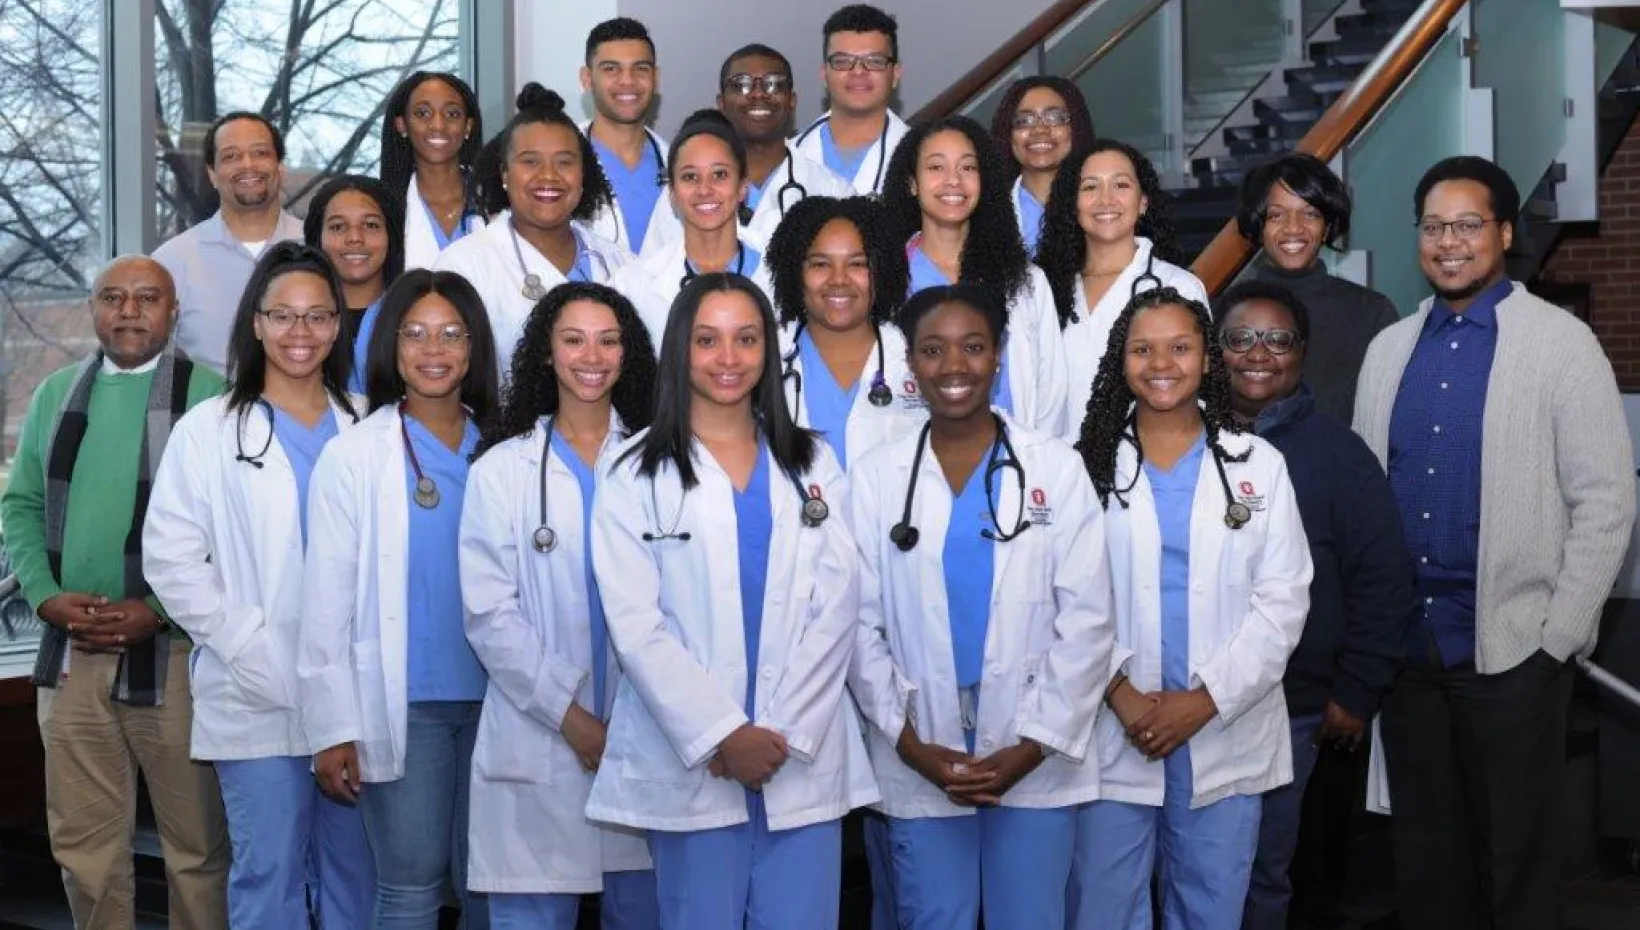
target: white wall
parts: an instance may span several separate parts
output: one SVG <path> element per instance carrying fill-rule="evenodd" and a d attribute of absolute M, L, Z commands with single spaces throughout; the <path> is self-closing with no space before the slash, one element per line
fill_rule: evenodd
<path fill-rule="evenodd" d="M 591 26 L 613 15 L 631 16 L 647 24 L 657 44 L 661 79 L 656 128 L 669 135 L 693 109 L 713 105 L 719 68 L 726 54 L 747 43 L 760 42 L 778 49 L 792 61 L 799 95 L 798 126 L 821 113 L 821 25 L 842 0 L 813 3 L 775 0 L 516 0 L 517 61 L 520 81 L 534 79 L 563 93 L 575 112 L 580 90 L 575 76 L 583 57 L 585 36 Z M 897 109 L 907 114 L 921 107 L 1050 6 L 1053 0 L 879 0 L 878 5 L 898 18 L 904 72 Z M 590 104 L 581 104 L 579 112 L 589 112 Z"/>

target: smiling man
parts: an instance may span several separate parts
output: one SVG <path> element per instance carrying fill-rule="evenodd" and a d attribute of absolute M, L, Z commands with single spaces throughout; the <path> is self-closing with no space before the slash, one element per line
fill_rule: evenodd
<path fill-rule="evenodd" d="M 907 130 L 905 122 L 888 107 L 903 73 L 898 57 L 897 24 L 892 16 L 871 5 L 855 4 L 841 8 L 824 23 L 822 77 L 831 109 L 796 138 L 796 149 L 851 183 L 856 193 L 866 195 L 880 194 L 889 158 Z"/>
<path fill-rule="evenodd" d="M 1633 452 L 1612 365 L 1587 325 L 1507 279 L 1505 261 L 1519 212 L 1519 192 L 1509 175 L 1490 160 L 1461 155 L 1435 164 L 1417 184 L 1414 206 L 1421 267 L 1436 293 L 1414 315 L 1383 331 L 1366 352 L 1356 402 L 1354 426 L 1389 472 L 1416 572 L 1419 604 L 1406 641 L 1406 667 L 1383 703 L 1381 730 L 1390 791 L 1401 926 L 1409 930 L 1485 927 L 1495 930 L 1558 930 L 1564 911 L 1559 843 L 1572 658 L 1593 650 L 1599 617 L 1625 553 L 1635 513 Z"/>
<path fill-rule="evenodd" d="M 258 258 L 270 242 L 303 239 L 302 221 L 282 208 L 284 140 L 278 130 L 260 114 L 236 110 L 217 119 L 204 135 L 203 152 L 208 178 L 220 195 L 221 205 L 214 215 L 163 244 L 152 257 L 167 269 L 175 283 L 178 312 L 175 341 L 195 362 L 225 375 L 228 333 L 245 286 Z"/>
<path fill-rule="evenodd" d="M 654 43 L 645 25 L 628 17 L 618 17 L 596 25 L 586 38 L 585 63 L 580 73 L 581 87 L 591 96 L 596 115 L 580 128 L 589 138 L 614 195 L 614 206 L 600 210 L 591 223 L 591 231 L 637 255 L 644 250 L 653 216 L 665 210 L 661 195 L 665 179 L 667 142 L 647 127 L 661 76 Z"/>

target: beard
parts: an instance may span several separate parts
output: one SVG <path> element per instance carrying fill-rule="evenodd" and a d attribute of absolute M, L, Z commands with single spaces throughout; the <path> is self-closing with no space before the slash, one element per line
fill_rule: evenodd
<path fill-rule="evenodd" d="M 259 191 L 241 189 L 236 186 L 231 189 L 231 196 L 235 204 L 242 207 L 258 207 L 265 206 L 274 194 L 274 186 L 270 183 L 265 183 Z"/>

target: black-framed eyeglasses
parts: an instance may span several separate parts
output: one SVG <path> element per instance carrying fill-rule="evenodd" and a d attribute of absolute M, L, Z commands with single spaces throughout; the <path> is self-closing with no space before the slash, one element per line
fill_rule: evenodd
<path fill-rule="evenodd" d="M 412 344 L 423 345 L 432 342 L 448 347 L 460 345 L 468 339 L 470 334 L 464 327 L 454 324 L 436 328 L 410 322 L 400 327 L 397 332 L 401 339 Z"/>
<path fill-rule="evenodd" d="M 776 95 L 787 91 L 792 83 L 789 75 L 778 73 L 770 73 L 757 76 L 745 73 L 730 75 L 723 83 L 723 90 L 741 96 L 749 96 L 759 87 L 766 95 Z"/>
<path fill-rule="evenodd" d="M 300 321 L 305 323 L 311 331 L 325 331 L 335 326 L 339 318 L 339 312 L 332 310 L 323 310 L 315 309 L 302 312 L 281 308 L 270 310 L 261 310 L 257 311 L 272 328 L 279 331 L 286 331 L 291 329 Z"/>
<path fill-rule="evenodd" d="M 897 61 L 894 57 L 883 54 L 856 55 L 845 53 L 833 53 L 826 58 L 826 64 L 831 70 L 839 72 L 848 72 L 854 70 L 857 65 L 863 65 L 866 70 L 872 72 L 881 72 L 886 70 Z"/>
<path fill-rule="evenodd" d="M 1261 343 L 1273 355 L 1285 355 L 1303 342 L 1302 338 L 1295 330 L 1283 329 L 1258 330 L 1247 327 L 1237 327 L 1224 330 L 1220 337 L 1221 346 L 1226 351 L 1238 354 L 1244 354 L 1250 352 Z"/>
<path fill-rule="evenodd" d="M 1428 242 L 1436 242 L 1443 238 L 1447 229 L 1451 229 L 1460 240 L 1472 240 L 1478 238 L 1486 225 L 1493 223 L 1502 223 L 1497 219 L 1484 219 L 1477 217 L 1464 217 L 1453 221 L 1442 221 L 1430 219 L 1419 219 L 1415 225 L 1421 239 Z"/>
<path fill-rule="evenodd" d="M 1011 125 L 1014 130 L 1028 130 L 1040 125 L 1048 127 L 1057 127 L 1069 125 L 1072 120 L 1072 115 L 1066 108 L 1050 107 L 1039 111 L 1024 110 L 1016 112 L 1012 118 Z"/>

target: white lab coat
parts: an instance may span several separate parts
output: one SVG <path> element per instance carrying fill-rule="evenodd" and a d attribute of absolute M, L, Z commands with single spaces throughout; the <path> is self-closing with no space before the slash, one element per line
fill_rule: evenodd
<path fill-rule="evenodd" d="M 419 192 L 418 182 L 413 173 L 407 187 L 404 206 L 405 212 L 404 270 L 433 268 L 441 252 L 434 226 Z M 460 221 L 470 235 L 486 226 L 483 218 L 475 214 L 467 214 Z"/>
<path fill-rule="evenodd" d="M 1009 425 L 1009 437 L 1024 469 L 1027 491 L 1023 501 L 1011 469 L 1000 472 L 997 511 L 1005 527 L 1020 514 L 1034 525 L 1017 538 L 994 544 L 991 604 L 977 717 L 975 754 L 984 757 L 1027 738 L 1041 742 L 1049 757 L 1003 796 L 1004 807 L 1057 808 L 1093 800 L 1099 795 L 1100 757 L 1091 737 L 1109 675 L 1114 633 L 1102 511 L 1079 456 L 1056 438 Z M 901 521 L 919 434 L 914 432 L 872 451 L 852 468 L 848 519 L 861 553 L 861 608 L 849 686 L 869 725 L 868 745 L 882 794 L 881 811 L 896 818 L 972 815 L 899 759 L 895 746 L 909 715 L 923 741 L 965 751 L 942 554 L 954 499 L 932 448 L 926 448 L 919 468 L 911 520 L 922 536 L 916 548 L 904 553 L 889 539 L 890 528 Z M 983 458 L 973 480 L 980 480 L 987 463 Z"/>
<path fill-rule="evenodd" d="M 1189 271 L 1160 259 L 1150 262 L 1153 246 L 1147 237 L 1135 237 L 1138 249 L 1128 266 L 1118 275 L 1090 313 L 1080 279 L 1074 285 L 1076 322 L 1068 324 L 1062 331 L 1055 316 L 1052 332 L 1059 332 L 1068 371 L 1068 404 L 1063 437 L 1073 444 L 1078 440 L 1100 364 L 1106 352 L 1113 324 L 1135 295 L 1135 287 L 1150 265 L 1151 273 L 1161 280 L 1162 286 L 1175 288 L 1185 297 L 1204 303 L 1208 302 L 1205 289 L 1199 280 Z M 1139 292 L 1154 289 L 1156 285 L 1147 279 Z"/>
<path fill-rule="evenodd" d="M 490 677 L 474 750 L 469 821 L 468 889 L 496 893 L 567 894 L 600 892 L 604 872 L 650 868 L 644 836 L 626 829 L 592 824 L 583 813 L 592 782 L 559 730 L 572 701 L 602 719 L 608 707 L 592 707 L 592 650 L 581 489 L 572 471 L 554 451 L 547 458 L 549 524 L 558 534 L 558 548 L 546 555 L 535 550 L 531 537 L 541 522 L 540 470 L 546 435 L 540 427 L 491 448 L 472 465 L 466 488 L 460 535 L 461 582 L 467 637 Z M 615 692 L 619 671 L 611 648 L 606 665 L 606 699 Z M 619 435 L 618 424 L 612 424 L 611 441 Z"/>
<path fill-rule="evenodd" d="M 564 274 L 523 237 L 516 237 L 517 251 L 509 213 L 503 213 L 485 228 L 454 243 L 440 254 L 434 267 L 462 274 L 478 291 L 485 305 L 494 335 L 499 376 L 504 384 L 510 376 L 511 358 L 535 303 L 522 295 L 526 272 L 538 275 L 546 291 L 568 281 Z M 576 221 L 572 224 L 589 256 L 588 264 L 597 283 L 609 283 L 613 273 L 632 260 L 631 253 Z M 523 256 L 523 268 L 519 263 L 519 254 Z"/>
<path fill-rule="evenodd" d="M 1292 781 L 1291 733 L 1281 681 L 1308 614 L 1312 560 L 1287 468 L 1280 453 L 1261 438 L 1221 433 L 1221 444 L 1232 457 L 1252 448 L 1247 462 L 1223 462 L 1232 491 L 1251 510 L 1252 522 L 1235 531 L 1223 522 L 1227 503 L 1209 448 L 1203 455 L 1194 495 L 1190 539 L 1189 650 L 1190 688 L 1205 686 L 1219 711 L 1190 741 L 1194 793 L 1189 804 L 1196 809 L 1228 796 L 1258 794 Z M 1125 509 L 1113 495 L 1106 507 L 1106 528 L 1116 609 L 1117 639 L 1110 672 L 1125 669 L 1134 687 L 1144 693 L 1161 689 L 1161 537 L 1151 485 L 1141 472 L 1134 483 L 1137 458 L 1132 445 L 1123 442 L 1118 453 L 1114 486 L 1131 489 Z M 1130 745 L 1114 713 L 1098 719 L 1096 737 L 1102 765 L 1102 798 L 1143 805 L 1162 806 L 1165 774 Z"/>
<path fill-rule="evenodd" d="M 679 238 L 660 251 L 646 255 L 617 269 L 608 283 L 633 303 L 650 336 L 656 353 L 660 353 L 667 320 L 673 303 L 682 288 L 682 281 L 686 271 L 684 239 Z M 748 276 L 772 300 L 772 284 L 764 262 L 759 258 L 756 269 Z M 741 242 L 746 248 L 761 251 L 755 244 L 742 237 Z M 734 271 L 737 263 L 731 259 L 727 270 Z"/>
<path fill-rule="evenodd" d="M 787 156 L 766 179 L 763 192 L 750 222 L 740 224 L 740 237 L 763 250 L 787 212 L 806 196 L 849 197 L 855 194 L 852 184 L 838 176 L 823 164 L 801 153 L 788 141 Z M 641 254 L 649 255 L 683 238 L 683 226 L 667 197 L 662 197 L 667 209 L 655 211 L 646 235 Z M 783 187 L 787 189 L 784 198 L 779 195 Z"/>
<path fill-rule="evenodd" d="M 874 446 L 915 432 L 927 418 L 927 405 L 919 393 L 907 361 L 905 338 L 896 325 L 889 323 L 879 327 L 885 382 L 893 393 L 893 400 L 886 407 L 876 407 L 869 402 L 869 390 L 878 371 L 878 355 L 876 349 L 869 355 L 859 378 L 858 387 L 845 429 L 846 448 L 851 459 L 857 459 Z M 783 324 L 779 332 L 782 358 L 791 357 L 790 369 L 797 377 L 783 377 L 787 405 L 797 425 L 812 429 L 806 401 L 798 392 L 799 377 L 805 386 L 809 384 L 801 354 L 793 354 L 796 323 Z"/>
<path fill-rule="evenodd" d="M 735 514 L 730 479 L 702 444 L 693 446 L 698 486 L 686 493 L 669 465 L 652 481 L 637 473 L 637 458 L 618 459 L 637 439 L 621 449 L 600 482 L 594 510 L 594 562 L 609 628 L 624 674 L 617 691 L 603 760 L 586 811 L 592 819 L 646 829 L 696 831 L 744 823 L 749 815 L 740 783 L 708 774 L 708 764 L 725 738 L 748 721 L 743 709 L 748 674 L 755 674 L 756 725 L 782 733 L 791 756 L 762 790 L 770 830 L 785 830 L 837 819 L 854 807 L 874 802 L 878 795 L 860 733 L 843 691 L 858 606 L 858 558 L 841 514 L 846 482 L 828 446 L 819 442 L 815 464 L 800 480 L 830 503 L 833 514 L 817 528 L 800 524 L 798 490 L 770 459 L 772 527 L 757 668 L 748 669 L 739 591 Z M 691 539 L 643 540 L 643 533 L 690 532 Z"/>
<path fill-rule="evenodd" d="M 1012 398 L 1012 415 L 1025 429 L 1062 436 L 1067 415 L 1067 364 L 1062 341 L 1056 338 L 1057 314 L 1046 276 L 1040 268 L 1030 264 L 1026 285 L 1010 300 L 1005 347 L 1008 383 Z"/>
<path fill-rule="evenodd" d="M 881 195 L 881 183 L 886 179 L 887 166 L 900 142 L 908 132 L 908 125 L 894 112 L 889 109 L 886 113 L 886 137 L 880 137 L 865 154 L 854 178 L 849 179 L 855 192 L 862 195 Z M 830 111 L 815 120 L 796 137 L 794 144 L 797 150 L 822 166 L 826 165 L 820 127 L 831 119 Z"/>
<path fill-rule="evenodd" d="M 178 420 L 154 479 L 143 531 L 143 572 L 170 616 L 194 640 L 190 684 L 193 700 L 191 756 L 205 762 L 308 755 L 297 704 L 297 639 L 302 626 L 303 554 L 296 479 L 266 411 L 257 404 L 241 415 L 229 411 L 225 395 L 201 403 Z M 332 410 L 339 431 L 345 435 L 354 423 L 352 415 L 333 403 Z M 235 458 L 263 450 L 260 467 Z"/>
<path fill-rule="evenodd" d="M 328 444 L 318 460 L 309 489 L 309 527 L 297 668 L 302 721 L 311 754 L 348 742 L 356 742 L 363 782 L 396 781 L 404 775 L 408 702 L 408 650 L 409 496 L 406 489 L 401 419 L 396 405 L 382 406 L 356 427 Z"/>
<path fill-rule="evenodd" d="M 619 245 L 635 255 L 640 249 L 634 247 L 621 210 L 614 199 L 612 186 L 612 200 L 610 205 L 599 210 L 587 224 L 588 228 L 602 239 Z M 651 129 L 645 128 L 657 159 L 660 174 L 664 176 L 667 169 L 668 141 Z M 668 210 L 666 193 L 663 189 L 651 217 L 651 225 L 645 235 L 646 244 L 654 226 L 654 221 L 663 209 Z M 590 140 L 591 121 L 587 120 L 579 125 L 580 132 Z"/>

